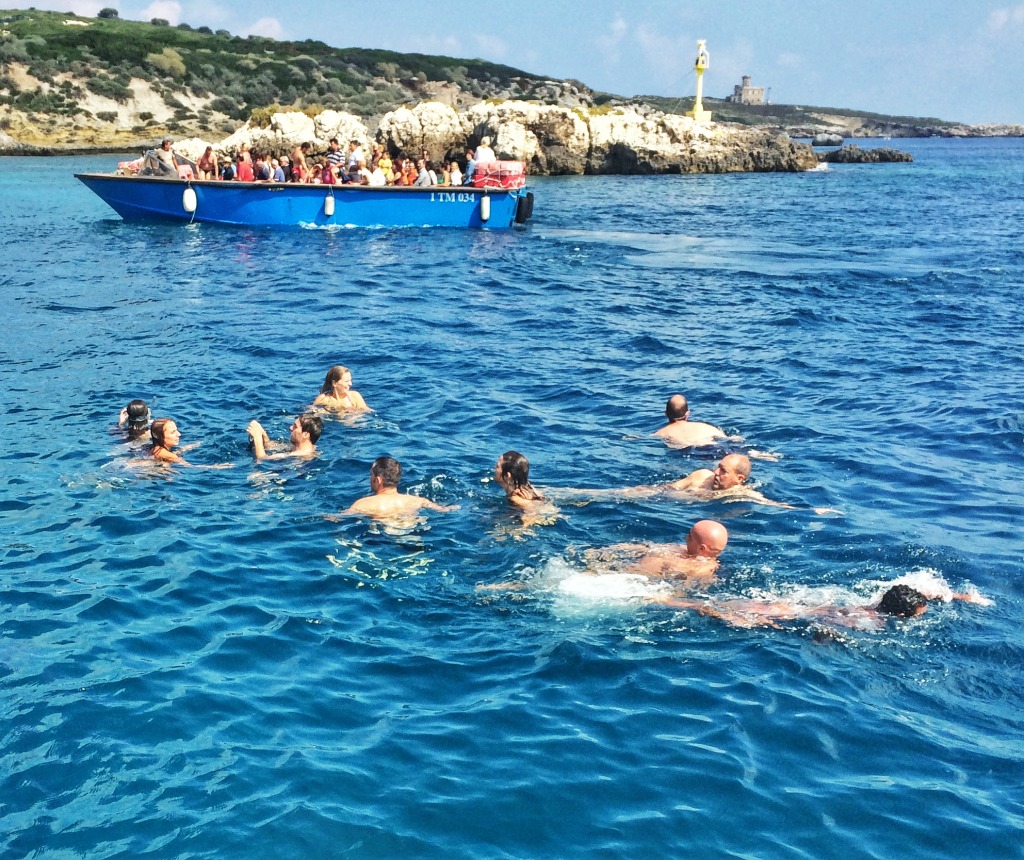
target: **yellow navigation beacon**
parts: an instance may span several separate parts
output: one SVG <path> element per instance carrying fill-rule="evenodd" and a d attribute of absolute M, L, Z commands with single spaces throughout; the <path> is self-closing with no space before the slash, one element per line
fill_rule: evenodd
<path fill-rule="evenodd" d="M 703 75 L 709 64 L 709 56 L 706 46 L 706 40 L 698 40 L 697 46 L 698 50 L 694 68 L 697 76 L 696 96 L 693 109 L 685 114 L 698 122 L 711 122 L 711 112 L 703 109 L 702 98 Z"/>

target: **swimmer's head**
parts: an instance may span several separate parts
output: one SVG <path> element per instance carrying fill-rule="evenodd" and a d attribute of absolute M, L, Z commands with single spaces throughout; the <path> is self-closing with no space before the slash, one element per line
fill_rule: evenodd
<path fill-rule="evenodd" d="M 370 472 L 371 487 L 375 492 L 378 488 L 398 488 L 402 473 L 402 467 L 398 461 L 388 456 L 377 457 L 372 465 Z"/>
<path fill-rule="evenodd" d="M 296 418 L 292 426 L 292 443 L 296 444 L 301 441 L 301 438 L 296 438 L 296 433 L 300 433 L 308 436 L 310 442 L 315 445 L 322 433 L 323 425 L 322 419 L 317 415 L 310 413 L 306 413 Z"/>
<path fill-rule="evenodd" d="M 898 584 L 887 590 L 883 596 L 877 608 L 880 613 L 906 618 L 913 617 L 924 612 L 927 607 L 927 600 L 924 594 L 904 584 Z"/>
<path fill-rule="evenodd" d="M 684 420 L 689 416 L 689 411 L 687 399 L 682 394 L 676 394 L 669 398 L 666 405 L 665 413 L 669 421 L 675 421 Z"/>
<path fill-rule="evenodd" d="M 349 386 L 351 383 L 351 373 L 349 369 L 343 366 L 332 366 L 327 373 L 321 391 L 322 394 L 333 395 L 336 393 L 335 389 L 337 383 L 342 382 L 342 384 L 347 376 Z"/>
<path fill-rule="evenodd" d="M 510 450 L 500 456 L 495 467 L 495 479 L 508 490 L 512 490 L 530 485 L 529 478 L 529 461 L 525 456 L 515 451 Z"/>
<path fill-rule="evenodd" d="M 743 484 L 749 476 L 751 468 L 750 459 L 744 454 L 729 454 L 722 458 L 713 472 L 713 482 L 715 490 L 726 490 Z"/>
<path fill-rule="evenodd" d="M 687 554 L 692 557 L 716 558 L 725 549 L 728 542 L 728 532 L 725 526 L 714 520 L 699 520 L 689 531 L 686 538 Z"/>
<path fill-rule="evenodd" d="M 153 421 L 150 428 L 151 436 L 154 447 L 161 447 L 169 449 L 177 444 L 180 440 L 180 433 L 173 419 L 165 418 L 161 418 Z"/>
<path fill-rule="evenodd" d="M 150 418 L 150 412 L 146 403 L 140 399 L 136 399 L 129 402 L 125 409 L 125 413 L 127 417 L 126 423 L 126 427 L 129 438 L 136 438 L 145 434 L 149 428 Z"/>

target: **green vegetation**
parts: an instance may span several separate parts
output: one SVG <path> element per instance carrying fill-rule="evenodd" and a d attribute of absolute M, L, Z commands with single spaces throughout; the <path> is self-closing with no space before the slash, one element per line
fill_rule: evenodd
<path fill-rule="evenodd" d="M 716 121 L 736 123 L 751 126 L 762 126 L 789 129 L 822 125 L 822 116 L 861 121 L 866 125 L 922 127 L 953 127 L 959 123 L 932 118 L 891 116 L 847 109 L 775 104 L 765 105 L 744 105 L 713 98 L 703 98 L 703 107 L 711 112 Z M 693 108 L 694 97 L 668 98 L 652 96 L 642 96 L 636 98 L 666 113 L 684 114 Z"/>
<path fill-rule="evenodd" d="M 369 116 L 422 99 L 421 89 L 430 82 L 450 82 L 478 95 L 493 95 L 515 83 L 527 99 L 530 88 L 544 80 L 512 67 L 475 60 L 357 48 L 336 49 L 318 41 L 280 42 L 257 36 L 242 38 L 226 31 L 180 24 L 173 28 L 164 18 L 143 22 L 121 20 L 115 10 L 107 7 L 95 18 L 34 10 L 0 11 L 0 75 L 9 62 L 25 63 L 31 75 L 46 83 L 63 74 L 72 75 L 91 91 L 122 101 L 130 96 L 130 78 L 150 79 L 172 107 L 172 93 L 186 88 L 197 96 L 214 96 L 213 109 L 241 122 L 255 109 L 277 104 L 303 109 L 313 105 Z M 12 102 L 10 90 L 0 101 Z M 67 26 L 69 19 L 87 26 Z"/>
<path fill-rule="evenodd" d="M 450 84 L 465 94 L 465 102 L 517 99 L 552 104 L 558 101 L 547 79 L 511 67 L 479 60 L 356 48 L 333 48 L 317 40 L 281 43 L 258 35 L 245 38 L 204 26 L 196 28 L 155 18 L 148 22 L 121 20 L 115 8 L 107 7 L 94 18 L 31 9 L 0 12 L 0 102 L 30 113 L 74 116 L 86 89 L 124 104 L 133 97 L 132 79 L 147 81 L 173 114 L 172 128 L 208 128 L 225 120 L 269 122 L 268 112 L 279 107 L 316 113 L 326 109 L 347 111 L 363 117 L 378 116 L 401 105 L 414 104 L 429 98 L 436 84 Z M 776 105 L 745 106 L 708 98 L 704 103 L 718 121 L 791 129 L 820 127 L 826 123 L 819 116 L 847 117 L 877 129 L 956 126 L 931 118 L 891 117 L 837 109 Z M 561 82 L 564 88 L 575 87 L 593 113 L 612 112 L 629 103 L 643 103 L 668 113 L 684 113 L 692 107 L 693 98 L 634 97 L 592 92 L 584 84 L 573 80 Z M 18 63 L 45 86 L 20 89 L 11 66 Z M 201 109 L 187 107 L 194 97 L 210 99 Z M 155 121 L 149 112 L 141 119 L 148 124 Z"/>

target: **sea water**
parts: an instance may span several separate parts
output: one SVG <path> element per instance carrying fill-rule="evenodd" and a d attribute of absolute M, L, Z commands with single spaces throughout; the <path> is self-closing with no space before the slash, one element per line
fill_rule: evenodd
<path fill-rule="evenodd" d="M 838 166 L 806 175 L 538 178 L 534 222 L 514 231 L 395 230 L 279 231 L 122 222 L 71 175 L 112 168 L 118 156 L 0 160 L 2 420 L 0 424 L 0 856 L 15 858 L 216 858 L 1021 857 L 1024 808 L 1022 621 L 1024 391 L 1022 384 L 1024 141 L 901 141 L 913 164 Z M 678 542 L 697 518 L 720 519 L 731 535 L 716 582 L 694 597 L 805 597 L 848 604 L 871 601 L 888 582 L 907 575 L 991 597 L 994 606 L 938 602 L 920 619 L 822 637 L 812 624 L 746 629 L 656 602 L 629 570 L 603 570 L 613 587 L 583 583 L 587 549 L 625 542 Z M 537 486 L 613 488 L 672 480 L 735 450 L 756 452 L 751 483 L 794 509 L 674 498 L 563 500 L 556 520 L 524 530 L 491 477 L 496 456 L 511 448 L 526 454 Z M 254 464 L 244 429 L 253 417 L 282 440 L 333 364 L 348 365 L 373 414 L 327 421 L 315 461 Z M 460 508 L 402 527 L 328 517 L 367 492 L 369 463 L 386 453 L 403 462 L 403 489 Z M 233 463 L 232 469 L 146 468 L 113 429 L 121 407 L 137 396 L 177 422 L 194 464 Z M 673 392 L 688 395 L 694 416 L 743 438 L 714 449 L 672 450 L 650 436 Z"/>

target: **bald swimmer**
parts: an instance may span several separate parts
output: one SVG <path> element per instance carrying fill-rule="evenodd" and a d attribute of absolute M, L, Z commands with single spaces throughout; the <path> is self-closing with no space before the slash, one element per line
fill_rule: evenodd
<path fill-rule="evenodd" d="M 719 557 L 728 544 L 728 531 L 724 525 L 714 520 L 700 520 L 691 527 L 683 544 L 657 544 L 649 543 L 619 544 L 603 548 L 588 550 L 583 556 L 590 565 L 598 564 L 604 567 L 629 558 L 635 559 L 627 572 L 653 577 L 708 581 L 714 580 L 719 563 Z"/>
<path fill-rule="evenodd" d="M 665 426 L 656 431 L 653 435 L 663 439 L 666 443 L 680 447 L 701 447 L 711 445 L 720 440 L 731 438 L 719 428 L 708 423 L 691 421 L 687 399 L 682 394 L 675 394 L 667 402 L 665 412 L 668 422 Z"/>

